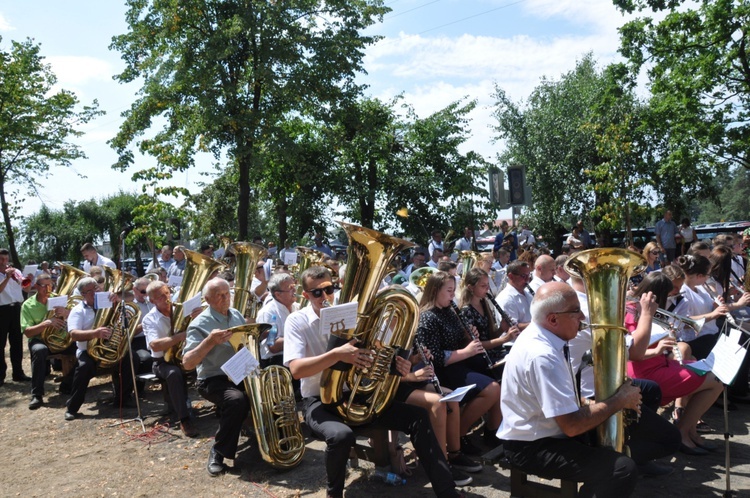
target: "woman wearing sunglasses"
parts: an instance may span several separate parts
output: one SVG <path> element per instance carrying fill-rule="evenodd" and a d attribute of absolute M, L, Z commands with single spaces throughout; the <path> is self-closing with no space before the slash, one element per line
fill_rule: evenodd
<path fill-rule="evenodd" d="M 482 416 L 487 415 L 485 422 L 485 440 L 492 445 L 496 443 L 495 433 L 501 421 L 500 404 L 500 385 L 487 374 L 487 366 L 483 357 L 484 349 L 479 339 L 471 339 L 467 336 L 461 319 L 452 306 L 455 293 L 455 279 L 445 272 L 436 272 L 428 278 L 420 304 L 421 311 L 419 325 L 416 339 L 432 352 L 435 372 L 442 384 L 452 389 L 474 384 L 476 386 L 466 394 L 461 403 L 460 433 L 462 437 L 462 451 L 467 454 L 476 454 L 480 451 L 465 437 L 469 430 Z"/>

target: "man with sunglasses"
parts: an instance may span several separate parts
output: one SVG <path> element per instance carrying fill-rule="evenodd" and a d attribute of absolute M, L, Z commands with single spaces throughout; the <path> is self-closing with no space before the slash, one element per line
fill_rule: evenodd
<path fill-rule="evenodd" d="M 134 336 L 131 342 L 131 346 L 135 354 L 133 355 L 134 367 L 136 374 L 151 372 L 152 368 L 153 360 L 148 348 L 145 334 L 143 328 L 143 321 L 145 317 L 151 310 L 154 306 L 150 302 L 147 295 L 147 287 L 151 281 L 146 278 L 142 277 L 135 280 L 133 286 L 134 304 L 138 306 L 141 312 Z M 138 381 L 138 387 L 139 393 L 142 393 L 145 387 L 145 382 Z"/>
<path fill-rule="evenodd" d="M 341 498 L 343 494 L 348 456 L 355 439 L 354 431 L 329 407 L 322 404 L 320 397 L 320 381 L 322 372 L 337 363 L 342 362 L 364 368 L 372 364 L 372 351 L 356 348 L 354 340 L 328 351 L 329 331 L 321 330 L 320 310 L 332 302 L 334 291 L 330 273 L 325 267 L 313 266 L 302 273 L 303 296 L 310 302 L 308 306 L 289 315 L 285 324 L 284 365 L 290 368 L 294 378 L 301 381 L 305 421 L 315 435 L 326 441 L 325 463 L 327 476 L 327 497 Z M 395 402 L 368 426 L 369 427 L 402 431 L 409 434 L 420 461 L 430 480 L 435 494 L 440 497 L 458 497 L 450 469 L 436 440 L 426 411 L 421 407 Z M 401 375 L 408 374 L 411 364 L 402 358 L 396 357 L 396 367 Z"/>
<path fill-rule="evenodd" d="M 530 304 L 531 306 L 532 296 L 528 291 L 527 286 L 531 277 L 531 269 L 526 261 L 514 260 L 508 264 L 506 268 L 507 276 L 507 284 L 497 296 L 497 301 L 500 306 L 510 317 L 516 321 L 520 330 L 524 330 L 528 326 L 531 321 Z"/>
<path fill-rule="evenodd" d="M 631 495 L 638 478 L 637 466 L 632 459 L 609 448 L 587 446 L 578 437 L 595 428 L 620 410 L 631 409 L 640 414 L 641 400 L 640 389 L 629 382 L 622 385 L 615 394 L 603 401 L 581 403 L 574 376 L 569 360 L 568 342 L 576 337 L 584 316 L 575 290 L 565 283 L 551 282 L 543 285 L 535 295 L 532 305 L 532 323 L 519 337 L 507 357 L 502 383 L 501 403 L 503 419 L 496 435 L 502 440 L 506 457 L 512 465 L 528 473 L 549 479 L 560 479 L 583 483 L 579 496 L 626 497 Z"/>
<path fill-rule="evenodd" d="M 43 398 L 45 391 L 44 382 L 47 371 L 47 360 L 50 353 L 48 348 L 41 338 L 41 334 L 48 326 L 57 329 L 64 329 L 66 325 L 65 321 L 70 313 L 66 307 L 55 307 L 55 315 L 47 319 L 48 312 L 47 307 L 48 298 L 53 296 L 52 291 L 52 281 L 50 275 L 46 273 L 40 273 L 33 287 L 37 292 L 27 299 L 21 307 L 21 330 L 28 339 L 28 343 L 31 359 L 31 401 L 29 405 L 30 410 L 38 409 L 44 403 Z M 61 392 L 69 391 L 72 383 L 72 360 L 69 364 L 70 368 L 64 368 L 66 375 L 60 385 Z M 62 354 L 68 355 L 72 359 L 75 352 L 75 345 L 71 344 Z"/>

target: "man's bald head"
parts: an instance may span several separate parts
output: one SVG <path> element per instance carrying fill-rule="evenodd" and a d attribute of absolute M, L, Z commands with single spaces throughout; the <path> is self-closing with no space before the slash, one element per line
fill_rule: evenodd
<path fill-rule="evenodd" d="M 535 276 L 539 278 L 545 282 L 549 282 L 553 279 L 555 272 L 556 265 L 555 264 L 555 260 L 549 255 L 544 254 L 539 256 L 536 260 L 534 264 L 535 270 Z"/>

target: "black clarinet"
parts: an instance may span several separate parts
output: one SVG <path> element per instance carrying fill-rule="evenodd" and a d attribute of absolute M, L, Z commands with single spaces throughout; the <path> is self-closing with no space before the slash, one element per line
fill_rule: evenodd
<path fill-rule="evenodd" d="M 504 311 L 496 301 L 493 297 L 488 297 L 487 300 L 492 303 L 498 312 L 502 319 L 508 323 L 510 327 L 517 326 L 517 322 Z"/>
<path fill-rule="evenodd" d="M 424 347 L 419 341 L 415 341 L 414 345 L 421 359 L 425 366 L 433 368 L 433 373 L 432 377 L 430 381 L 433 385 L 436 391 L 441 397 L 445 395 L 443 391 L 438 378 L 435 372 L 433 363 L 428 359 L 425 353 Z"/>
<path fill-rule="evenodd" d="M 530 284 L 526 284 L 525 287 L 526 291 L 527 289 L 528 291 L 533 298 L 535 296 L 535 292 L 530 286 Z"/>
<path fill-rule="evenodd" d="M 456 314 L 459 321 L 465 333 L 468 337 L 471 342 L 475 339 L 479 340 L 471 331 L 470 327 L 465 323 L 461 317 L 460 312 L 457 305 L 453 302 L 451 302 L 452 309 Z M 496 381 L 500 381 L 498 374 L 494 369 L 495 367 L 500 365 L 495 365 L 484 348 L 482 348 L 482 353 L 488 369 L 492 374 Z"/>

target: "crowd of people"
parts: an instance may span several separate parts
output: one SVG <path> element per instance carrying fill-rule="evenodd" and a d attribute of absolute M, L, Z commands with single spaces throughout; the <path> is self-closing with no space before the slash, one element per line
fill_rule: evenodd
<path fill-rule="evenodd" d="M 607 399 L 595 398 L 589 303 L 585 281 L 566 271 L 566 260 L 593 245 L 591 236 L 579 221 L 559 255 L 537 247 L 528 226 L 518 232 L 504 223 L 491 252 L 472 253 L 472 230 L 466 228 L 461 239 L 445 242 L 437 229 L 423 245 L 396 259 L 380 287 L 401 286 L 412 293 L 420 309 L 413 349 L 393 359 L 392 374 L 402 378 L 391 403 L 368 427 L 407 433 L 436 496 L 460 496 L 459 488 L 472 482 L 471 474 L 484 470 L 476 455 L 502 444 L 507 464 L 538 476 L 583 482 L 579 496 L 630 496 L 639 475 L 660 476 L 672 470 L 662 459 L 679 451 L 695 457 L 720 449 L 703 435 L 709 430 L 701 419 L 722 393 L 723 385 L 711 372 L 700 373 L 688 367 L 691 361 L 707 357 L 725 327 L 737 325 L 750 300 L 743 288 L 745 265 L 742 235 L 722 235 L 707 244 L 684 227 L 679 229 L 668 211 L 656 227 L 656 240 L 639 249 L 648 264 L 642 276 L 631 279 L 624 324 L 629 381 Z M 63 417 L 70 422 L 78 418 L 91 378 L 101 373 L 112 374 L 114 407 L 130 408 L 140 387 L 132 374 L 150 372 L 163 380 L 172 413 L 185 437 L 197 437 L 187 387 L 193 374 L 198 393 L 217 407 L 218 425 L 206 468 L 210 476 L 221 475 L 236 455 L 243 422 L 249 415 L 251 399 L 221 368 L 236 352 L 229 342 L 233 327 L 254 321 L 273 324 L 275 336 L 260 335 L 260 366 L 284 365 L 295 379 L 300 410 L 310 431 L 326 442 L 325 463 L 328 497 L 343 497 L 348 457 L 357 432 L 338 412 L 320 398 L 326 370 L 344 365 L 365 370 L 373 365 L 374 350 L 352 341 L 330 346 L 330 332 L 321 329 L 321 309 L 338 304 L 338 284 L 346 273 L 347 261 L 336 256 L 319 235 L 314 248 L 320 257 L 298 275 L 290 263 L 291 247 L 273 248 L 256 263 L 248 288 L 227 269 L 214 271 L 201 290 L 204 304 L 193 311 L 186 330 L 176 330 L 172 304 L 179 295 L 180 279 L 190 265 L 184 248 L 164 246 L 148 267 L 149 276 L 135 279 L 125 292 L 106 294 L 106 268 L 116 266 L 89 243 L 80 248 L 85 263 L 67 305 L 51 307 L 54 270 L 43 264 L 24 289 L 24 276 L 8 264 L 8 252 L 0 249 L 0 320 L 3 352 L 9 339 L 13 382 L 31 382 L 29 409 L 44 407 L 45 383 L 52 354 L 63 357 L 61 391 L 70 394 Z M 131 344 L 132 358 L 123 354 L 108 364 L 92 351 L 91 344 L 111 339 L 116 324 L 97 320 L 103 298 L 123 310 L 123 298 L 138 314 Z M 610 448 L 592 446 L 592 430 L 622 409 L 639 415 L 625 428 L 629 457 Z M 733 403 L 749 401 L 747 360 L 730 389 Z M 674 334 L 651 341 L 654 324 L 663 322 L 660 311 L 669 311 Z M 232 308 L 234 292 L 247 292 L 258 313 Z M 27 336 L 32 368 L 29 378 L 22 369 L 21 335 Z M 470 385 L 463 398 L 442 403 L 443 396 Z M 67 333 L 69 343 L 52 343 L 49 337 L 57 329 Z M 207 258 L 228 256 L 206 246 L 197 251 Z M 671 421 L 656 412 L 669 406 Z M 2 359 L 0 385 L 4 383 L 7 366 Z"/>

